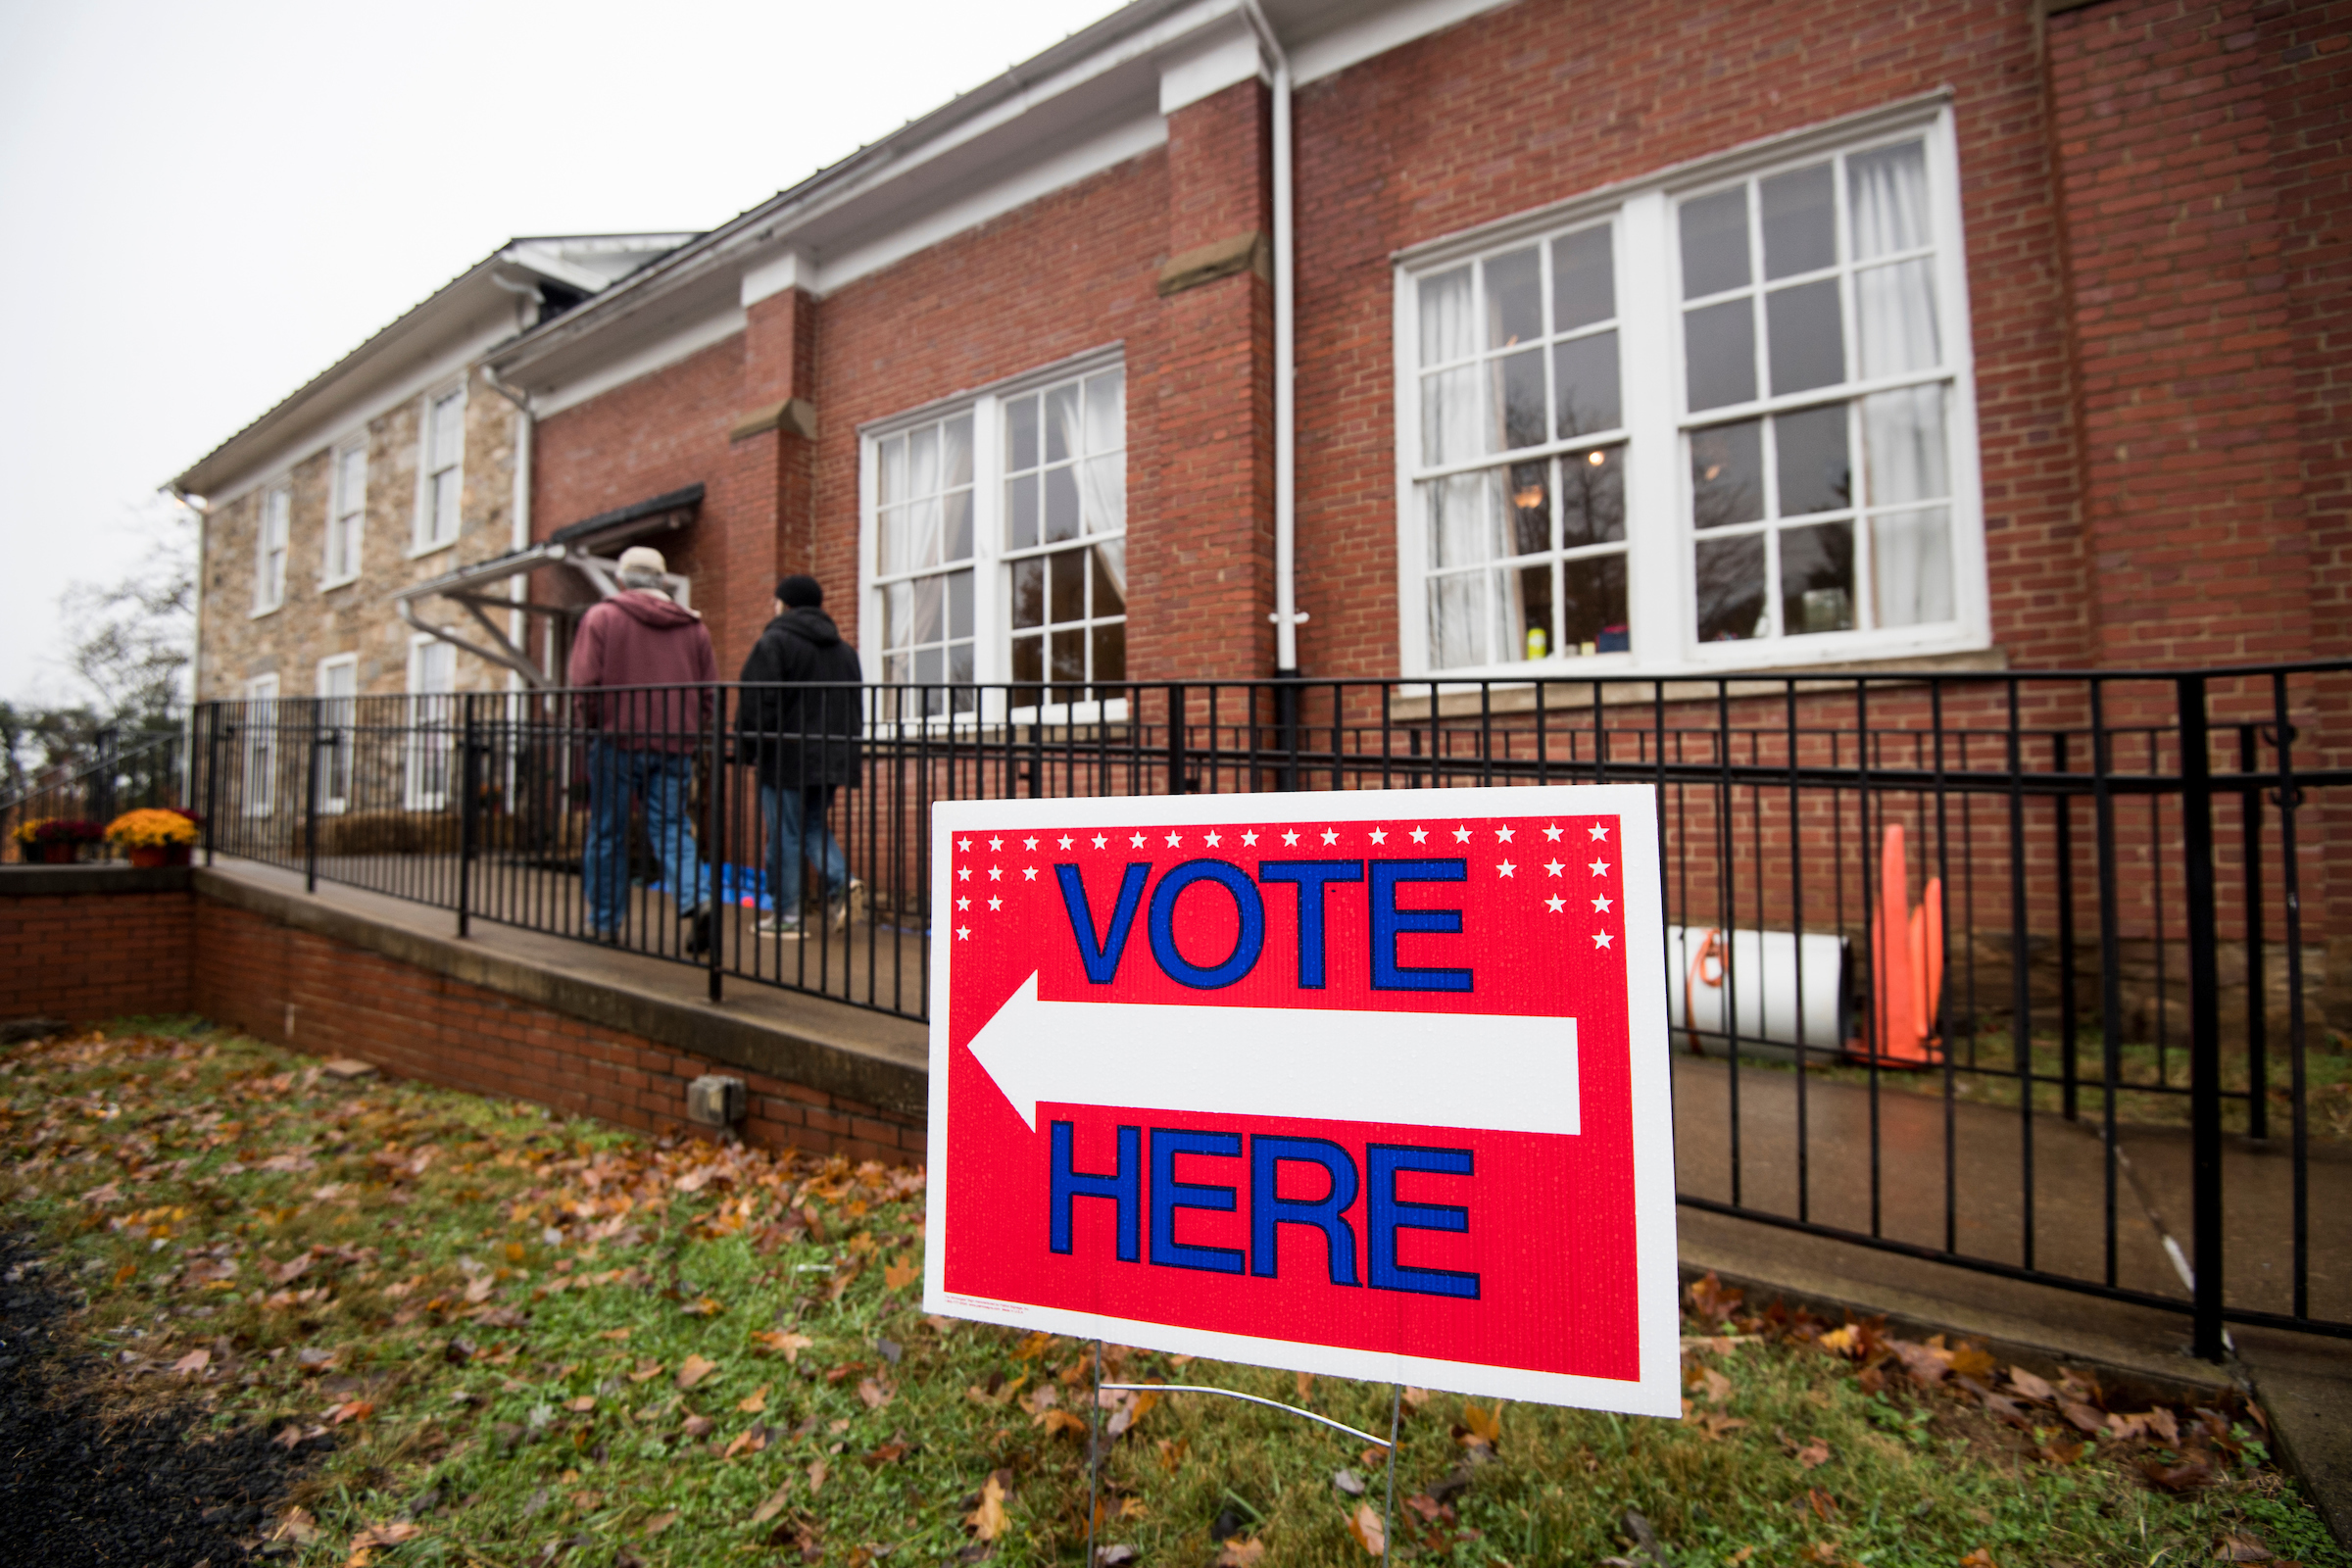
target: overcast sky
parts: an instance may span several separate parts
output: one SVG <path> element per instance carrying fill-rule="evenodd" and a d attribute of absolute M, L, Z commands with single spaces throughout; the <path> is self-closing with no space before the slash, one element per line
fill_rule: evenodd
<path fill-rule="evenodd" d="M 858 6 L 673 0 L 662 6 L 419 0 L 392 8 L 220 0 L 200 4 L 0 0 L 0 449 L 8 566 L 0 572 L 0 697 L 72 696 L 59 655 L 58 596 L 71 580 L 116 580 L 172 531 L 158 486 L 473 262 L 515 235 L 709 228 L 1111 11 L 1116 0 L 1024 0 L 1011 7 L 903 0 Z"/>

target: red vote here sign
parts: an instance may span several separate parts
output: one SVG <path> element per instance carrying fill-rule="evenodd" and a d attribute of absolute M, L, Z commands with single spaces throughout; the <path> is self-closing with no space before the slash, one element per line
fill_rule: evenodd
<path fill-rule="evenodd" d="M 1679 1412 L 1673 1174 L 1654 795 L 1639 785 L 941 804 L 934 809 L 927 1310 L 1298 1370 L 1642 1413 Z"/>

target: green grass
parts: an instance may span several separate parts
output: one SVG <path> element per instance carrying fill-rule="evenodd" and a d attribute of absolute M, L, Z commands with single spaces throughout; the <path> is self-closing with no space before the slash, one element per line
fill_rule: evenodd
<path fill-rule="evenodd" d="M 922 1316 L 908 1270 L 921 1259 L 922 1190 L 905 1173 L 698 1145 L 666 1150 L 609 1128 L 412 1083 L 338 1085 L 304 1059 L 181 1019 L 17 1049 L 0 1067 L 11 1212 L 44 1236 L 53 1270 L 90 1293 L 83 1328 L 116 1363 L 107 1401 L 202 1400 L 214 1424 L 334 1434 L 273 1529 L 278 1561 L 343 1564 L 363 1528 L 413 1522 L 415 1538 L 371 1550 L 379 1564 L 464 1564 L 1078 1563 L 1086 1531 L 1085 1440 L 1054 1414 L 1085 1409 L 1089 1346 Z M 2240 1416 L 2211 1485 L 2183 1496 L 2152 1489 L 2139 1468 L 2179 1457 L 2149 1441 L 2071 1443 L 2055 1411 L 2005 1426 L 1977 1400 L 1917 1388 L 1868 1336 L 1842 1355 L 1814 1345 L 1824 1324 L 1733 1314 L 1752 1336 L 1689 1352 L 1696 1420 L 1676 1423 L 1525 1405 L 1484 1410 L 1441 1391 L 1405 1404 L 1396 1473 L 1398 1561 L 1533 1568 L 1642 1555 L 1625 1533 L 1628 1509 L 1646 1517 L 1676 1563 L 1953 1565 L 1981 1549 L 1996 1564 L 2189 1562 L 2234 1531 L 2303 1563 L 2347 1564 Z M 1098 1543 L 1134 1546 L 1139 1564 L 1368 1564 L 1333 1472 L 1353 1470 L 1379 1506 L 1386 1471 L 1352 1439 L 1239 1402 L 1174 1395 L 1151 1406 L 1107 1451 Z M 1297 1402 L 1371 1432 L 1387 1430 L 1389 1389 L 1110 1348 L 1105 1372 L 1217 1385 Z M 1002 1533 L 982 1541 L 972 1522 L 992 1474 L 1006 1493 Z M 693 1388 L 676 1383 L 690 1355 L 715 1364 Z M 166 1370 L 202 1348 L 211 1363 L 195 1373 Z"/>

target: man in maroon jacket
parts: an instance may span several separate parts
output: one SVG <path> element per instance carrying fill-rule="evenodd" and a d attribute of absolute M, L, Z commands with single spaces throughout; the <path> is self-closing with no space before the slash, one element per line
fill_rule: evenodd
<path fill-rule="evenodd" d="M 580 622 L 567 668 L 582 728 L 591 732 L 587 756 L 592 807 L 583 863 L 584 896 L 594 935 L 601 941 L 619 941 L 628 907 L 628 832 L 632 795 L 642 802 L 648 833 L 680 916 L 694 921 L 684 951 L 697 954 L 707 949 L 710 917 L 704 873 L 689 807 L 695 752 L 707 743 L 716 670 L 712 645 L 699 614 L 674 603 L 665 589 L 666 563 L 659 551 L 639 545 L 622 552 L 618 573 L 624 591 L 589 610 Z"/>

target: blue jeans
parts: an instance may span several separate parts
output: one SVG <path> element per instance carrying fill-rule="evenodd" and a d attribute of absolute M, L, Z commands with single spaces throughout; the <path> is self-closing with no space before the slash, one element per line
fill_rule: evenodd
<path fill-rule="evenodd" d="M 599 932 L 620 931 L 626 915 L 629 880 L 628 837 L 632 795 L 642 800 L 648 833 L 680 915 L 703 906 L 706 883 L 689 808 L 693 759 L 682 754 L 623 748 L 604 740 L 590 745 L 591 816 L 583 859 L 584 895 L 592 926 Z"/>
<path fill-rule="evenodd" d="M 759 792 L 766 833 L 766 885 L 778 917 L 794 919 L 801 913 L 803 858 L 816 864 L 825 897 L 840 891 L 847 879 L 846 856 L 830 831 L 826 816 L 836 786 L 774 786 L 762 783 Z"/>

